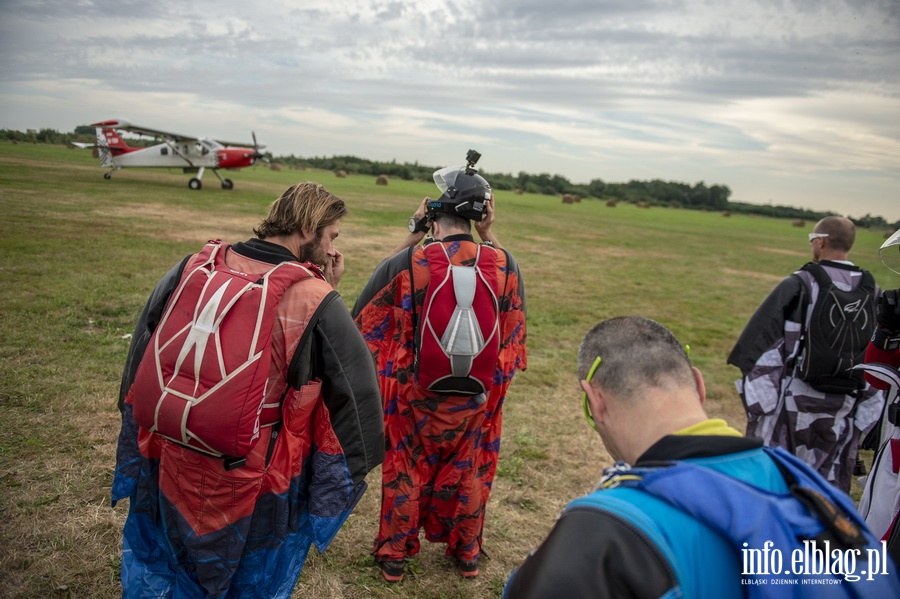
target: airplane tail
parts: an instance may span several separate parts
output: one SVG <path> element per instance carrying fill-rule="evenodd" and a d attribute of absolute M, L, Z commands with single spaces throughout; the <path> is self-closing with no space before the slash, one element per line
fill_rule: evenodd
<path fill-rule="evenodd" d="M 118 121 L 110 121 L 96 124 L 97 147 L 102 166 L 107 167 L 113 167 L 113 157 L 135 150 L 129 147 L 114 128 L 109 125 L 118 124 Z"/>

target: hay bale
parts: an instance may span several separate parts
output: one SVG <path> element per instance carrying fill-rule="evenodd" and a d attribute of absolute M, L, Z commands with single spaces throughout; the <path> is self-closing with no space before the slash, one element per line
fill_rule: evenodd
<path fill-rule="evenodd" d="M 281 171 L 282 169 L 281 165 L 278 163 L 274 163 L 274 162 L 270 164 L 270 170 L 275 171 Z"/>
<path fill-rule="evenodd" d="M 609 207 L 616 207 L 617 203 L 616 200 L 612 199 L 608 200 L 607 199 L 606 206 Z"/>
<path fill-rule="evenodd" d="M 730 217 L 731 215 L 730 211 L 724 211 L 722 214 L 723 217 Z"/>
<path fill-rule="evenodd" d="M 336 178 L 344 178 L 348 177 L 346 171 L 340 169 L 336 171 L 335 170 L 335 174 Z"/>
<path fill-rule="evenodd" d="M 389 177 L 386 175 L 379 175 L 376 180 L 376 185 L 381 185 L 385 186 L 389 184 Z"/>
<path fill-rule="evenodd" d="M 793 221 L 792 225 L 795 227 L 805 227 L 805 221 L 801 219 L 798 219 Z"/>
<path fill-rule="evenodd" d="M 562 197 L 562 203 L 567 204 L 572 204 L 576 202 L 576 198 L 578 197 L 572 194 L 563 194 Z"/>
<path fill-rule="evenodd" d="M 651 207 L 650 206 L 649 202 L 645 201 L 640 201 L 635 204 L 639 208 L 645 208 L 649 209 Z"/>
<path fill-rule="evenodd" d="M 518 195 L 522 195 L 524 194 L 524 190 L 521 188 L 515 188 L 514 190 L 514 194 Z"/>

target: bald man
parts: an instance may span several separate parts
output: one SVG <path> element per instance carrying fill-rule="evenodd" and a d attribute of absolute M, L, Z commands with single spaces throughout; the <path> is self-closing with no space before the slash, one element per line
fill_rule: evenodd
<path fill-rule="evenodd" d="M 741 369 L 742 377 L 735 383 L 748 415 L 747 435 L 761 438 L 766 445 L 782 447 L 796 455 L 845 492 L 849 492 L 860 441 L 878 420 L 884 401 L 881 392 L 868 385 L 860 374 L 849 369 L 863 360 L 866 345 L 874 329 L 874 306 L 879 291 L 871 274 L 853 264 L 848 256 L 855 239 L 855 226 L 847 218 L 832 216 L 818 221 L 809 237 L 812 261 L 783 280 L 769 295 L 750 319 L 728 358 L 728 363 Z M 811 324 L 835 319 L 836 314 L 849 318 L 843 328 L 847 335 L 838 344 L 810 331 L 825 331 L 830 325 Z M 827 309 L 814 310 L 816 302 L 839 298 Z M 837 362 L 834 346 L 846 348 Z M 827 376 L 815 370 L 827 369 Z M 836 328 L 828 334 L 838 335 Z"/>

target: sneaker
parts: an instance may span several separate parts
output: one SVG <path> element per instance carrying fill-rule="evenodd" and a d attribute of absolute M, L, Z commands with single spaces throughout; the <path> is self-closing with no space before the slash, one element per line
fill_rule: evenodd
<path fill-rule="evenodd" d="M 405 564 L 405 559 L 393 560 L 388 560 L 376 559 L 377 563 L 381 569 L 382 575 L 385 581 L 393 583 L 400 582 L 404 576 Z"/>
<path fill-rule="evenodd" d="M 477 557 L 471 560 L 464 560 L 457 558 L 457 566 L 460 573 L 464 578 L 472 578 L 477 577 L 479 573 L 478 564 L 478 559 Z"/>

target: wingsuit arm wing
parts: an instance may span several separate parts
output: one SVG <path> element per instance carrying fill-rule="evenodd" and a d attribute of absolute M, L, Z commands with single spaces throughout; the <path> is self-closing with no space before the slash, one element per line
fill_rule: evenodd
<path fill-rule="evenodd" d="M 317 348 L 315 356 L 311 356 L 312 372 L 322 380 L 322 392 L 335 434 L 341 444 L 354 484 L 359 484 L 369 472 L 384 460 L 384 434 L 381 399 L 373 358 L 353 320 L 337 292 L 332 292 L 325 298 L 313 317 L 313 345 Z M 296 387 L 305 383 L 296 379 L 298 374 L 294 363 L 291 369 L 291 384 Z M 294 356 L 304 356 L 301 347 Z"/>
<path fill-rule="evenodd" d="M 774 346 L 784 334 L 784 324 L 786 320 L 799 321 L 805 295 L 803 283 L 798 276 L 790 276 L 781 281 L 757 309 L 748 322 L 727 359 L 728 363 L 738 367 L 745 376 L 750 372 L 760 356 Z"/>

